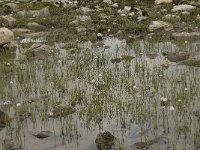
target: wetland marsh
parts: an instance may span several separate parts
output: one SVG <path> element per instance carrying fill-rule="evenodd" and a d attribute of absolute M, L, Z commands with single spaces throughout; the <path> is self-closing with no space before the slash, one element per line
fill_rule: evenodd
<path fill-rule="evenodd" d="M 162 150 L 196 150 L 200 149 L 200 59 L 200 2 L 187 0 L 176 0 L 172 1 L 162 0 L 137 1 L 123 0 L 94 0 L 81 1 L 55 0 L 30 0 L 0 1 L 0 150 L 81 150 L 134 150 L 139 149 Z"/>
<path fill-rule="evenodd" d="M 187 52 L 194 53 L 199 52 L 199 45 L 198 41 L 185 43 L 173 41 L 157 42 L 151 39 L 136 41 L 129 46 L 125 40 L 119 40 L 116 38 L 107 38 L 97 45 L 87 42 L 77 41 L 78 47 L 76 52 L 72 54 L 66 49 L 61 49 L 57 43 L 58 50 L 54 53 L 51 53 L 49 57 L 41 60 L 18 63 L 17 56 L 14 64 L 11 64 L 7 61 L 1 63 L 2 72 L 1 91 L 1 107 L 9 114 L 11 121 L 1 131 L 1 136 L 2 140 L 12 140 L 13 144 L 19 148 L 30 149 L 97 149 L 95 142 L 96 137 L 99 132 L 109 131 L 116 138 L 112 145 L 113 149 L 133 149 L 137 147 L 141 148 L 158 149 L 194 149 L 199 146 L 199 93 L 200 71 L 199 67 L 180 65 L 176 63 L 168 61 L 162 54 L 163 50 L 169 52 Z M 36 138 L 33 134 L 42 131 L 48 131 L 47 138 Z M 5 72 L 15 65 L 15 70 L 8 76 Z M 146 142 L 141 146 L 136 146 L 133 144 L 141 141 Z M 148 57 L 150 52 L 156 54 L 154 59 Z M 122 60 L 112 63 L 111 60 L 117 58 Z M 157 138 L 163 134 L 167 135 L 164 138 Z"/>

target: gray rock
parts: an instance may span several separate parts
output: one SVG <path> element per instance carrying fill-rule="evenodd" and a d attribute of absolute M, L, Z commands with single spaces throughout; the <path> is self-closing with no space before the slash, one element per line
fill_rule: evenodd
<path fill-rule="evenodd" d="M 86 35 L 87 31 L 87 29 L 85 28 L 81 28 L 77 27 L 76 30 L 79 35 Z"/>
<path fill-rule="evenodd" d="M 118 13 L 121 15 L 126 15 L 130 12 L 131 8 L 132 7 L 126 6 L 125 6 L 123 10 L 118 10 Z"/>
<path fill-rule="evenodd" d="M 98 16 L 100 16 L 100 18 L 105 19 L 109 19 L 111 17 L 106 15 L 107 14 L 102 13 Z"/>
<path fill-rule="evenodd" d="M 196 20 L 199 21 L 200 21 L 200 15 L 197 15 Z"/>
<path fill-rule="evenodd" d="M 26 56 L 28 57 L 32 57 L 36 58 L 41 59 L 47 56 L 49 56 L 49 55 L 54 49 L 53 47 L 43 44 L 38 44 L 36 43 L 32 45 L 25 53 Z"/>
<path fill-rule="evenodd" d="M 69 115 L 74 113 L 76 111 L 75 108 L 72 107 L 72 106 L 64 104 L 60 104 L 56 106 L 53 108 L 52 114 L 48 117 L 56 117 L 54 118 L 61 117 L 65 117 Z"/>
<path fill-rule="evenodd" d="M 130 12 L 131 8 L 132 7 L 126 6 L 125 6 L 123 10 L 126 14 Z"/>
<path fill-rule="evenodd" d="M 112 5 L 113 4 L 112 0 L 103 0 L 104 3 Z"/>
<path fill-rule="evenodd" d="M 73 2 L 75 1 L 65 0 L 55 0 L 54 4 L 56 5 L 54 6 L 61 7 L 71 7 L 69 8 L 77 7 L 76 3 Z"/>
<path fill-rule="evenodd" d="M 20 36 L 20 37 L 25 38 L 36 38 L 43 37 L 47 34 L 44 32 L 37 32 L 33 33 L 29 33 L 21 35 Z"/>
<path fill-rule="evenodd" d="M 12 12 L 18 12 L 19 10 L 19 6 L 17 4 L 13 3 L 7 3 L 5 6 L 6 8 Z"/>
<path fill-rule="evenodd" d="M 0 130 L 5 127 L 9 124 L 10 120 L 9 116 L 4 112 L 1 110 L 0 111 Z"/>
<path fill-rule="evenodd" d="M 35 22 L 31 22 L 33 23 L 28 23 L 27 26 L 29 29 L 37 31 L 42 31 L 46 29 L 47 28 L 43 25 L 41 25 Z"/>
<path fill-rule="evenodd" d="M 103 146 L 108 145 L 106 146 L 111 145 L 113 144 L 115 139 L 116 139 L 109 131 L 105 131 L 102 133 L 100 132 L 97 136 L 95 142 L 97 145 L 102 145 Z M 110 149 L 109 147 L 108 149 Z"/>
<path fill-rule="evenodd" d="M 114 3 L 112 6 L 112 7 L 117 8 L 119 7 L 118 3 Z"/>
<path fill-rule="evenodd" d="M 10 29 L 6 28 L 0 28 L 0 45 L 8 44 L 9 43 L 14 39 L 14 35 L 12 31 Z"/>
<path fill-rule="evenodd" d="M 86 14 L 93 11 L 93 10 L 87 7 L 80 7 L 79 9 L 82 14 Z"/>
<path fill-rule="evenodd" d="M 155 59 L 158 55 L 156 51 L 155 50 L 151 50 L 147 52 L 146 55 L 147 57 L 151 59 Z"/>
<path fill-rule="evenodd" d="M 200 67 L 200 51 L 196 51 L 198 52 L 191 53 L 189 58 L 186 60 L 182 61 L 179 63 L 177 64 L 180 65 L 185 65 L 189 66 Z"/>
<path fill-rule="evenodd" d="M 15 26 L 16 20 L 16 19 L 9 15 L 5 16 L 0 16 L 0 26 L 3 27 L 11 27 L 11 28 Z"/>
<path fill-rule="evenodd" d="M 178 62 L 186 60 L 190 57 L 190 54 L 186 52 L 166 52 L 168 51 L 164 52 L 166 51 L 162 52 L 163 56 L 165 56 L 169 61 L 174 62 Z"/>
<path fill-rule="evenodd" d="M 39 132 L 34 132 L 32 135 L 40 139 L 48 138 L 49 137 L 53 135 L 53 132 L 49 131 L 41 131 Z"/>
<path fill-rule="evenodd" d="M 196 39 L 196 40 L 200 39 L 200 32 L 182 32 L 180 33 L 172 33 L 171 37 L 175 39 L 181 39 L 188 40 L 192 40 Z"/>
<path fill-rule="evenodd" d="M 17 148 L 15 144 L 12 139 L 4 139 L 2 143 L 2 146 L 4 150 L 17 150 Z"/>
<path fill-rule="evenodd" d="M 146 20 L 148 18 L 145 16 L 138 16 L 137 19 L 139 22 L 142 21 Z"/>
<path fill-rule="evenodd" d="M 18 2 L 25 3 L 33 1 L 34 0 L 17 0 Z"/>
<path fill-rule="evenodd" d="M 17 14 L 22 17 L 31 17 L 29 18 L 43 17 L 50 16 L 50 13 L 48 8 L 46 7 L 44 8 L 39 10 L 35 10 L 23 11 L 19 11 Z"/>
<path fill-rule="evenodd" d="M 169 31 L 173 29 L 173 25 L 170 23 L 162 21 L 152 21 L 149 26 L 149 31 L 151 32 L 163 30 L 165 31 Z"/>
<path fill-rule="evenodd" d="M 97 36 L 97 38 L 101 39 L 103 36 L 103 34 L 102 33 L 98 33 Z"/>
<path fill-rule="evenodd" d="M 91 21 L 92 20 L 90 16 L 82 15 L 78 15 L 77 17 L 76 15 L 76 20 L 83 22 L 86 21 Z"/>
<path fill-rule="evenodd" d="M 181 4 L 183 5 L 178 5 L 174 6 L 172 10 L 170 11 L 174 12 L 183 11 L 187 11 L 191 10 L 196 9 L 196 7 L 191 5 Z"/>
<path fill-rule="evenodd" d="M 136 14 L 134 12 L 130 12 L 129 14 L 128 12 L 128 16 L 134 16 Z"/>
<path fill-rule="evenodd" d="M 143 9 L 138 7 L 134 7 L 134 11 L 135 11 L 137 15 L 142 16 L 147 16 L 148 13 Z"/>
<path fill-rule="evenodd" d="M 155 4 L 157 5 L 165 3 L 170 3 L 174 1 L 172 0 L 155 0 Z"/>
<path fill-rule="evenodd" d="M 77 27 L 79 25 L 79 21 L 77 20 L 72 20 L 74 21 L 70 22 L 70 25 L 73 26 Z"/>
<path fill-rule="evenodd" d="M 77 33 L 84 32 L 86 32 L 87 29 L 85 28 L 76 28 Z"/>
<path fill-rule="evenodd" d="M 168 14 L 164 16 L 163 19 L 169 21 L 180 21 L 181 17 L 180 19 L 180 16 L 171 14 Z"/>
<path fill-rule="evenodd" d="M 193 1 L 189 4 L 197 7 L 200 7 L 200 1 L 197 2 Z"/>
<path fill-rule="evenodd" d="M 183 15 L 188 16 L 190 15 L 190 12 L 188 11 L 184 11 L 180 13 Z"/>
<path fill-rule="evenodd" d="M 30 33 L 31 31 L 31 30 L 24 28 L 16 28 L 12 29 L 12 32 L 14 32 L 14 34 L 21 34 Z"/>

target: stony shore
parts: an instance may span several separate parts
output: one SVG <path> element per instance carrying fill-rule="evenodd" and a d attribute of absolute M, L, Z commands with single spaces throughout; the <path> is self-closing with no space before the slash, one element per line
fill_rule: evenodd
<path fill-rule="evenodd" d="M 200 2 L 190 1 L 177 1 L 168 0 L 144 1 L 135 1 L 135 2 L 127 0 L 123 1 L 115 0 L 78 1 L 60 0 L 10 0 L 6 1 L 0 1 L 0 41 L 1 49 L 7 50 L 11 49 L 12 50 L 22 45 L 27 51 L 27 56 L 30 57 L 36 55 L 38 56 L 48 54 L 53 49 L 55 49 L 55 42 L 62 43 L 67 48 L 75 48 L 77 41 L 90 41 L 95 42 L 102 39 L 104 37 L 114 37 L 123 38 L 130 42 L 136 39 L 153 37 L 161 39 L 185 39 L 183 40 L 200 39 L 200 33 L 199 31 L 200 27 Z"/>

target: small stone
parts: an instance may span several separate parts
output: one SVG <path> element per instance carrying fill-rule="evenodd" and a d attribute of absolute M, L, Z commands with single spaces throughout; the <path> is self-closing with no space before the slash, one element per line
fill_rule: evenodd
<path fill-rule="evenodd" d="M 102 133 L 100 132 L 97 136 L 95 142 L 97 145 L 105 145 L 112 144 L 114 142 L 115 138 L 109 131 L 106 131 Z"/>
<path fill-rule="evenodd" d="M 112 5 L 113 4 L 112 0 L 103 0 L 104 3 Z"/>
<path fill-rule="evenodd" d="M 114 3 L 112 6 L 112 7 L 117 8 L 119 7 L 118 3 Z"/>
<path fill-rule="evenodd" d="M 68 8 L 66 7 L 71 8 L 77 7 L 77 2 L 76 1 L 64 0 L 54 0 L 54 5 L 58 7 L 61 7 Z"/>
<path fill-rule="evenodd" d="M 53 118 L 61 117 L 65 117 L 75 112 L 76 111 L 75 108 L 72 107 L 72 106 L 64 104 L 60 104 L 56 106 L 53 108 L 53 110 L 51 114 L 49 114 L 49 117 L 55 117 Z"/>
<path fill-rule="evenodd" d="M 36 132 L 32 134 L 34 136 L 40 139 L 42 139 L 52 136 L 53 132 L 49 131 L 42 131 L 40 132 Z"/>
<path fill-rule="evenodd" d="M 32 30 L 39 31 L 43 31 L 47 28 L 43 25 L 41 25 L 35 22 L 31 22 L 27 24 L 27 27 Z"/>
<path fill-rule="evenodd" d="M 87 21 L 91 21 L 92 20 L 90 16 L 82 15 L 78 15 L 77 17 L 76 15 L 76 20 L 79 21 L 83 22 Z"/>
<path fill-rule="evenodd" d="M 17 103 L 16 106 L 19 107 L 22 105 L 19 103 Z"/>
<path fill-rule="evenodd" d="M 191 15 L 190 14 L 190 12 L 188 11 L 184 11 L 180 13 L 187 16 Z"/>
<path fill-rule="evenodd" d="M 169 111 L 171 111 L 175 110 L 174 109 L 173 105 L 172 107 L 171 105 L 169 109 L 171 110 Z"/>
<path fill-rule="evenodd" d="M 97 36 L 98 38 L 102 38 L 103 36 L 103 34 L 102 33 L 98 33 Z"/>

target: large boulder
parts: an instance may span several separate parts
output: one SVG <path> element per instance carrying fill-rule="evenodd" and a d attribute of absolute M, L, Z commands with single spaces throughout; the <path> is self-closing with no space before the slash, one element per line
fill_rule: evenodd
<path fill-rule="evenodd" d="M 2 45 L 10 43 L 14 38 L 14 34 L 13 33 L 10 29 L 6 28 L 0 28 L 0 46 L 2 46 Z"/>

